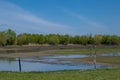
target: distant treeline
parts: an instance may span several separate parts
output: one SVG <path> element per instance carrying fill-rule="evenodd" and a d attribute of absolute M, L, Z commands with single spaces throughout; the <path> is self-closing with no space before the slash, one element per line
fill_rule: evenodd
<path fill-rule="evenodd" d="M 42 34 L 31 34 L 25 33 L 17 35 L 16 36 L 16 32 L 10 29 L 9 29 L 5 31 L 0 31 L 0 46 L 13 45 L 22 45 L 35 44 L 39 44 L 43 45 L 41 44 L 57 45 L 61 44 L 62 45 L 74 44 L 87 45 L 120 45 L 120 36 L 114 35 L 103 35 L 97 34 L 93 36 L 91 35 L 79 35 L 73 36 L 66 34 L 67 35 L 54 34 L 50 34 L 46 35 Z"/>

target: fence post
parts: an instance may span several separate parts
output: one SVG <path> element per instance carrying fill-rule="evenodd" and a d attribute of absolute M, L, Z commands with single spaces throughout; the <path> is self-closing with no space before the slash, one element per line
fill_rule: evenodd
<path fill-rule="evenodd" d="M 94 64 L 94 69 L 96 69 L 96 46 L 94 46 L 95 51 L 94 56 L 94 62 L 93 60 Z"/>
<path fill-rule="evenodd" d="M 19 60 L 19 72 L 21 72 L 21 63 L 20 56 L 18 62 Z"/>

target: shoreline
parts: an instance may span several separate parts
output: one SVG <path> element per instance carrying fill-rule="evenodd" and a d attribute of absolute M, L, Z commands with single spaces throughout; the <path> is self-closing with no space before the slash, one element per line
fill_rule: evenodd
<path fill-rule="evenodd" d="M 101 48 L 120 48 L 120 45 L 79 45 L 75 44 L 77 45 L 73 44 L 68 44 L 70 45 L 34 45 L 36 46 L 29 45 L 25 45 L 21 46 L 17 45 L 12 45 L 1 47 L 0 45 L 0 50 L 10 50 L 8 49 L 12 50 L 16 50 L 17 48 L 17 50 L 22 49 L 50 49 L 48 50 L 55 49 L 86 49 L 84 48 L 88 49 Z"/>
<path fill-rule="evenodd" d="M 71 45 L 73 46 L 69 45 L 68 46 L 66 45 L 67 46 L 63 45 L 60 45 L 56 46 L 12 46 L 0 47 L 0 57 L 5 57 L 3 56 L 8 57 L 14 56 L 13 57 L 17 56 L 16 57 L 20 56 L 25 57 L 35 56 L 48 55 L 60 55 L 58 54 L 62 55 L 77 54 L 94 54 L 96 51 L 96 55 L 97 54 L 109 53 L 114 52 L 112 53 L 116 52 L 120 52 L 120 47 L 118 46 L 98 46 L 95 48 L 91 48 L 90 46 L 86 46 L 74 45 L 75 46 Z"/>

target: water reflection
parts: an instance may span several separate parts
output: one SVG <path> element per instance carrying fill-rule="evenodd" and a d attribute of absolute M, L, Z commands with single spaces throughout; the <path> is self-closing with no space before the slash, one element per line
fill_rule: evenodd
<path fill-rule="evenodd" d="M 43 57 L 45 58 L 83 58 L 90 57 L 90 55 L 85 55 L 81 54 L 79 55 L 60 55 L 48 56 Z"/>
<path fill-rule="evenodd" d="M 115 56 L 120 57 L 120 52 L 116 52 L 118 53 L 113 53 L 105 54 L 101 54 L 98 56 L 113 56 L 114 57 Z"/>
<path fill-rule="evenodd" d="M 12 61 L 4 60 L 0 60 L 0 71 L 18 71 L 19 70 L 18 67 L 18 61 Z"/>
<path fill-rule="evenodd" d="M 52 71 L 61 70 L 65 70 L 80 69 L 92 69 L 95 67 L 91 64 L 89 64 L 83 63 L 77 64 L 75 65 L 76 64 L 72 65 L 63 64 L 65 65 L 59 64 L 50 64 L 38 62 L 26 62 L 22 61 L 21 64 L 22 62 L 22 71 Z M 19 69 L 18 70 L 19 65 L 18 67 L 18 61 L 12 61 L 10 65 L 8 61 L 0 61 L 0 71 L 18 71 Z M 109 66 L 108 66 L 97 64 L 97 68 L 107 67 L 111 67 Z"/>
<path fill-rule="evenodd" d="M 38 56 L 26 58 L 21 58 L 21 61 L 22 71 L 49 71 L 64 70 L 69 70 L 84 69 L 94 69 L 95 67 L 98 68 L 109 68 L 113 66 L 109 65 L 103 64 L 98 64 L 98 62 L 95 66 L 93 63 L 77 62 L 71 60 L 69 59 L 85 58 L 90 57 L 95 55 L 86 55 L 80 54 L 76 54 L 74 55 L 54 55 L 46 56 L 48 55 L 44 56 Z M 19 65 L 18 58 L 0 58 L 0 71 L 19 71 Z M 120 57 L 120 52 L 116 53 L 102 54 L 97 54 L 97 56 L 113 56 L 117 57 L 116 56 Z M 7 53 L 13 53 L 10 51 L 6 51 L 8 52 L 4 52 Z M 17 54 L 17 51 L 13 51 L 16 52 Z"/>
<path fill-rule="evenodd" d="M 88 56 L 83 56 L 83 55 L 80 57 L 80 54 L 79 56 L 77 55 L 65 55 L 67 56 L 63 55 L 64 56 L 60 55 L 62 56 L 49 56 L 37 57 L 25 58 L 21 58 L 21 61 L 22 71 L 49 71 L 64 70 L 70 70 L 85 69 L 94 69 L 94 65 L 92 63 L 88 63 L 82 62 L 76 63 L 68 60 L 60 59 L 61 58 L 81 58 L 85 57 L 86 57 Z M 6 58 L 1 58 L 0 61 L 0 71 L 19 71 L 19 65 L 18 58 L 14 58 L 10 59 Z M 111 67 L 110 65 L 96 64 L 96 68 L 107 68 Z"/>

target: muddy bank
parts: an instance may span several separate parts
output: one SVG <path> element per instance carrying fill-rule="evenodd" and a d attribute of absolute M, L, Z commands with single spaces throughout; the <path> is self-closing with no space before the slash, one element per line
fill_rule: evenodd
<path fill-rule="evenodd" d="M 93 45 L 85 45 L 87 46 L 81 45 L 59 45 L 55 46 L 49 45 L 45 46 L 47 45 L 32 46 L 24 45 L 26 46 L 10 46 L 0 47 L 0 51 L 3 50 L 39 50 L 43 51 L 48 50 L 61 49 L 86 49 L 95 48 Z M 120 48 L 120 46 L 116 45 L 109 46 L 105 45 L 100 45 L 95 47 L 98 48 Z"/>

